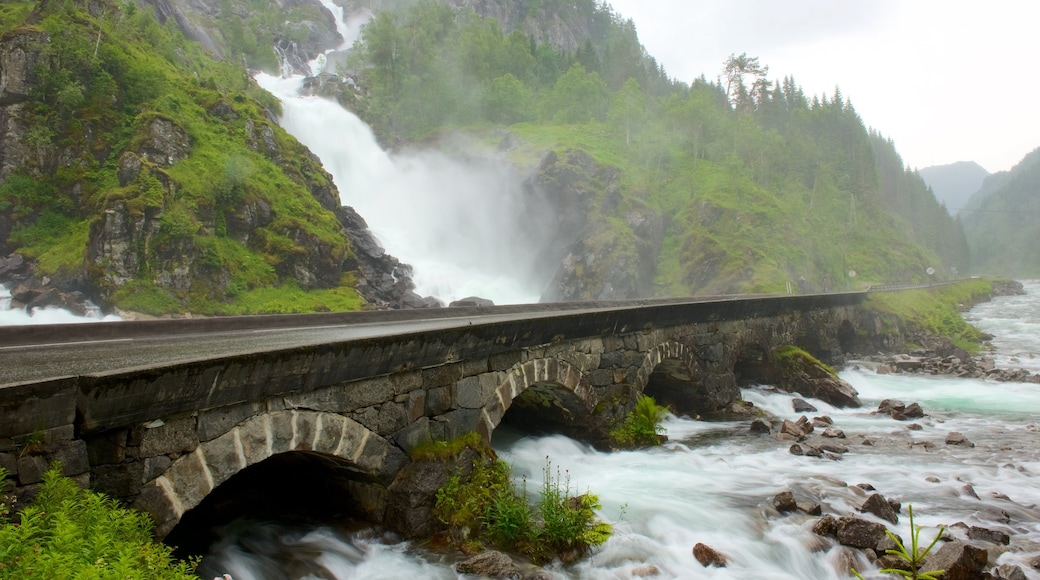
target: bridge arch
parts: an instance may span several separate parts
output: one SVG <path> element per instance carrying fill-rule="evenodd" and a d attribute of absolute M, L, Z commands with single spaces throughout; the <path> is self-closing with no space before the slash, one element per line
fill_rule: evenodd
<path fill-rule="evenodd" d="M 638 392 L 654 397 L 657 403 L 668 407 L 675 413 L 695 416 L 716 411 L 717 406 L 710 390 L 712 381 L 704 375 L 696 351 L 685 344 L 674 340 L 669 340 L 650 349 L 636 373 L 636 386 Z"/>
<path fill-rule="evenodd" d="M 581 420 L 589 417 L 596 406 L 597 400 L 596 394 L 587 377 L 578 366 L 559 358 L 548 357 L 533 359 L 517 364 L 507 372 L 497 390 L 497 397 L 485 408 L 484 415 L 488 437 L 508 417 L 510 424 L 525 430 L 549 430 L 566 432 L 580 427 Z"/>
<path fill-rule="evenodd" d="M 179 457 L 160 475 L 144 485 L 135 502 L 135 506 L 149 513 L 157 523 L 156 533 L 161 539 L 170 533 L 188 511 L 196 507 L 212 492 L 239 472 L 277 455 L 292 452 L 308 452 L 340 459 L 360 477 L 386 484 L 406 461 L 404 453 L 385 439 L 350 418 L 335 413 L 298 410 L 283 410 L 256 416 L 239 423 L 220 436 L 202 443 L 193 451 Z"/>

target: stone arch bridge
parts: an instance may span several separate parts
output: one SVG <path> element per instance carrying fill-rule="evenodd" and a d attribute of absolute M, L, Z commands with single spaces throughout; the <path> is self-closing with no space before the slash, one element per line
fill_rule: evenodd
<path fill-rule="evenodd" d="M 740 398 L 741 369 L 782 346 L 796 343 L 825 361 L 852 350 L 863 292 L 812 296 L 768 296 L 689 301 L 554 305 L 258 318 L 269 331 L 295 324 L 368 324 L 422 317 L 441 319 L 433 328 L 309 344 L 175 360 L 134 368 L 116 368 L 0 385 L 0 459 L 22 494 L 32 492 L 49 462 L 61 459 L 64 471 L 94 488 L 144 509 L 154 517 L 160 538 L 168 534 L 200 504 L 249 493 L 235 475 L 254 471 L 259 477 L 313 486 L 300 497 L 324 494 L 323 486 L 338 482 L 350 489 L 351 502 L 341 508 L 376 522 L 386 520 L 387 490 L 410 460 L 408 452 L 421 441 L 449 439 L 474 430 L 488 440 L 503 421 L 530 427 L 550 427 L 581 434 L 603 433 L 645 390 L 684 413 L 711 413 Z M 24 344 L 0 348 L 0 363 L 33 347 L 23 343 L 84 339 L 124 340 L 133 334 L 229 332 L 250 321 L 211 319 L 24 330 L 25 336 L 3 335 L 1 342 Z M 121 342 L 109 347 L 118 354 Z"/>

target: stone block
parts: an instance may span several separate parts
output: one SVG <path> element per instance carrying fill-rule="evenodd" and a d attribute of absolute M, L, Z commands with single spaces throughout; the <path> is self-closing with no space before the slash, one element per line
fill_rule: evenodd
<path fill-rule="evenodd" d="M 340 446 L 342 435 L 345 429 L 345 423 L 348 419 L 340 415 L 331 413 L 326 413 L 319 416 L 319 427 L 311 449 L 320 453 L 334 454 Z"/>
<path fill-rule="evenodd" d="M 422 369 L 422 384 L 423 388 L 428 390 L 437 387 L 452 385 L 462 378 L 463 372 L 463 363 L 450 363 L 429 368 Z"/>
<path fill-rule="evenodd" d="M 158 457 L 147 458 L 141 461 L 143 467 L 141 476 L 142 484 L 146 483 L 163 474 L 172 464 L 172 460 L 166 456 L 156 456 Z"/>
<path fill-rule="evenodd" d="M 293 443 L 292 450 L 311 450 L 311 446 L 315 438 L 318 426 L 318 413 L 307 411 L 295 411 L 293 418 Z"/>
<path fill-rule="evenodd" d="M 295 393 L 285 398 L 291 408 L 338 413 L 347 410 L 357 409 L 380 404 L 392 400 L 396 394 L 389 378 L 383 376 L 374 378 L 333 385 L 304 393 Z"/>
<path fill-rule="evenodd" d="M 392 438 L 395 444 L 406 452 L 410 451 L 417 445 L 421 443 L 431 442 L 433 438 L 430 431 L 430 421 L 427 417 L 423 417 L 394 434 Z"/>
<path fill-rule="evenodd" d="M 237 430 L 233 430 L 217 438 L 202 445 L 202 450 L 205 458 L 205 462 L 211 475 L 214 486 L 218 486 L 246 466 L 245 459 L 240 452 L 236 442 L 237 436 Z"/>
<path fill-rule="evenodd" d="M 402 405 L 408 418 L 408 423 L 411 423 L 424 415 L 425 411 L 426 392 L 421 390 L 397 396 L 394 402 Z"/>
<path fill-rule="evenodd" d="M 458 384 L 455 389 L 456 402 L 455 406 L 459 408 L 466 408 L 475 409 L 484 407 L 495 395 L 495 390 L 504 377 L 504 373 L 486 373 L 479 376 L 466 378 Z"/>
<path fill-rule="evenodd" d="M 159 455 L 188 453 L 194 450 L 199 444 L 199 439 L 196 429 L 196 417 L 182 417 L 165 421 L 162 425 L 152 428 L 145 427 L 141 434 L 140 457 L 153 457 Z"/>
<path fill-rule="evenodd" d="M 510 369 L 521 362 L 521 351 L 511 351 L 504 353 L 496 354 L 489 357 L 489 370 L 494 371 L 505 371 Z"/>
<path fill-rule="evenodd" d="M 270 434 L 270 450 L 272 455 L 292 450 L 294 434 L 293 425 L 293 412 L 289 411 L 283 411 L 270 414 L 267 417 Z"/>
<path fill-rule="evenodd" d="M 434 419 L 434 423 L 441 423 L 445 425 L 443 439 L 448 440 L 454 439 L 464 434 L 471 432 L 476 431 L 481 420 L 482 412 L 472 409 L 458 409 L 437 417 Z"/>
<path fill-rule="evenodd" d="M 419 371 L 411 371 L 389 375 L 388 380 L 389 380 L 395 394 L 403 394 L 418 390 L 422 388 L 422 373 Z"/>
<path fill-rule="evenodd" d="M 166 471 L 165 475 L 182 508 L 187 510 L 197 506 L 212 489 L 210 483 L 211 477 L 200 453 L 196 452 L 181 457 Z"/>
<path fill-rule="evenodd" d="M 237 428 L 242 449 L 247 465 L 253 465 L 271 456 L 271 450 L 268 442 L 269 416 L 257 416 L 240 424 Z"/>
<path fill-rule="evenodd" d="M 0 467 L 6 472 L 8 477 L 16 477 L 18 473 L 18 456 L 12 453 L 0 453 Z"/>
<path fill-rule="evenodd" d="M 11 438 L 16 440 L 44 433 L 59 427 L 71 427 L 76 415 L 76 400 L 78 392 L 77 378 L 67 378 L 28 384 L 11 386 L 0 389 L 0 407 L 3 411 L 4 420 L 0 422 L 0 439 Z M 48 439 L 45 435 L 44 442 L 60 439 Z"/>
<path fill-rule="evenodd" d="M 18 467 L 17 471 L 19 484 L 23 486 L 37 483 L 43 481 L 43 475 L 49 467 L 48 462 L 43 456 L 35 455 L 30 455 L 18 458 L 17 463 Z"/>
<path fill-rule="evenodd" d="M 69 477 L 80 475 L 89 472 L 90 466 L 86 442 L 82 440 L 74 440 L 61 445 L 49 454 L 49 458 L 50 462 L 57 461 L 61 463 L 63 475 Z"/>
<path fill-rule="evenodd" d="M 451 389 L 447 386 L 427 389 L 425 409 L 425 415 L 430 416 L 441 415 L 452 408 L 452 402 Z"/>
<path fill-rule="evenodd" d="M 489 371 L 489 365 L 487 357 L 479 357 L 462 362 L 463 366 L 462 373 L 463 377 L 468 377 L 482 374 Z"/>
<path fill-rule="evenodd" d="M 114 464 L 124 462 L 127 456 L 127 444 L 128 430 L 120 429 L 91 437 L 86 443 L 89 462 L 93 465 Z"/>
<path fill-rule="evenodd" d="M 151 482 L 141 488 L 140 492 L 134 500 L 133 507 L 148 514 L 157 526 L 156 535 L 160 538 L 164 537 L 176 523 L 180 515 L 176 511 L 173 503 L 163 488 L 156 482 Z M 172 525 L 162 526 L 166 532 L 160 535 L 158 527 L 172 521 Z"/>
<path fill-rule="evenodd" d="M 269 410 L 267 402 L 263 401 L 254 401 L 234 405 L 200 411 L 197 420 L 197 433 L 200 441 L 209 441 L 225 433 L 235 426 L 253 417 L 263 414 Z"/>
<path fill-rule="evenodd" d="M 597 369 L 589 373 L 590 383 L 595 387 L 602 387 L 607 386 L 613 383 L 614 374 L 612 370 L 608 369 Z"/>
<path fill-rule="evenodd" d="M 95 467 L 92 474 L 94 490 L 114 498 L 129 498 L 138 494 L 142 488 L 144 467 L 144 462 L 130 462 L 118 465 L 103 465 Z"/>

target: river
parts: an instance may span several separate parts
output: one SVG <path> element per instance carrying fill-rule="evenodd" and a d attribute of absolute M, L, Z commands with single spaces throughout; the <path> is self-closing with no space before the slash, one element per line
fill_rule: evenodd
<path fill-rule="evenodd" d="M 836 409 L 819 400 L 808 400 L 847 434 L 848 451 L 840 461 L 791 455 L 786 444 L 767 435 L 749 434 L 747 421 L 705 422 L 671 416 L 665 423 L 670 441 L 656 449 L 607 453 L 563 436 L 529 436 L 497 432 L 492 446 L 511 465 L 516 478 L 527 476 L 529 490 L 537 490 L 546 458 L 567 470 L 575 487 L 598 494 L 603 504 L 601 517 L 615 524 L 615 536 L 578 565 L 548 567 L 554 578 L 609 579 L 637 578 L 652 564 L 661 578 L 776 579 L 843 578 L 842 567 L 851 551 L 810 531 L 815 518 L 799 513 L 780 515 L 771 507 L 774 494 L 790 489 L 801 499 L 818 501 L 828 515 L 856 515 L 867 494 L 854 484 L 869 483 L 884 495 L 902 501 L 903 511 L 895 531 L 908 538 L 907 504 L 914 505 L 917 523 L 930 527 L 960 522 L 1006 532 L 1012 535 L 1011 550 L 990 560 L 1023 566 L 1040 552 L 1040 386 L 932 376 L 879 375 L 863 365 L 851 365 L 840 375 L 856 387 L 865 405 L 860 409 Z M 369 530 L 347 535 L 324 528 L 296 532 L 268 526 L 247 539 L 231 539 L 206 561 L 203 571 L 229 571 L 236 580 L 274 578 L 285 574 L 285 559 L 312 571 L 298 577 L 347 579 L 456 578 L 451 557 Z M 1028 282 L 1026 296 L 997 298 L 967 314 L 981 328 L 995 335 L 998 361 L 1027 360 L 1040 351 L 1040 282 Z M 907 423 L 870 413 L 886 397 L 919 402 L 926 412 L 919 431 L 908 430 Z M 781 417 L 795 419 L 790 396 L 761 387 L 743 390 L 743 397 Z M 702 568 L 690 551 L 699 541 L 713 547 L 730 559 L 726 568 Z M 963 432 L 975 447 L 945 445 L 945 437 L 951 431 Z M 854 562 L 862 570 L 873 570 L 861 557 Z M 1026 577 L 1040 578 L 1031 568 Z"/>

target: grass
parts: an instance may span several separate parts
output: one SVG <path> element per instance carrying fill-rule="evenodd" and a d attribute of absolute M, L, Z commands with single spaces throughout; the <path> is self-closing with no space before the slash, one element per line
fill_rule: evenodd
<path fill-rule="evenodd" d="M 449 528 L 449 536 L 461 541 L 464 549 L 480 550 L 482 544 L 488 544 L 504 550 L 521 553 L 540 563 L 560 560 L 566 563 L 574 561 L 606 541 L 612 533 L 612 526 L 598 519 L 595 512 L 601 507 L 597 496 L 589 493 L 579 494 L 571 485 L 569 474 L 563 473 L 546 458 L 541 493 L 533 503 L 529 500 L 525 476 L 518 487 L 511 478 L 509 465 L 484 453 L 485 445 L 479 435 L 472 433 L 451 441 L 427 443 L 412 449 L 412 459 L 437 461 L 455 457 L 465 448 L 472 448 L 483 452 L 474 462 L 469 477 L 465 479 L 461 472 L 451 475 L 445 485 L 437 491 L 434 515 Z"/>
<path fill-rule="evenodd" d="M 865 308 L 881 313 L 893 315 L 899 318 L 910 331 L 922 332 L 947 338 L 955 345 L 971 353 L 977 352 L 980 348 L 979 331 L 964 320 L 960 312 L 963 306 L 971 304 L 981 297 L 992 293 L 992 281 L 987 279 L 972 279 L 939 287 L 889 292 L 875 292 L 870 294 L 864 304 Z"/>

